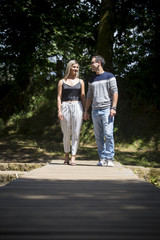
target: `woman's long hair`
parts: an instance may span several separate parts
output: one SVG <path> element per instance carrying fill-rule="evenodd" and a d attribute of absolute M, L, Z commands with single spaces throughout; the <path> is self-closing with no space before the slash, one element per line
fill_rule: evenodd
<path fill-rule="evenodd" d="M 72 65 L 77 64 L 78 64 L 78 67 L 79 65 L 77 61 L 75 60 L 70 60 L 67 65 L 65 72 L 64 79 L 66 80 L 68 77 L 70 73 L 70 68 L 71 70 Z M 78 69 L 78 73 L 77 71 L 76 77 L 79 77 L 79 68 Z"/>

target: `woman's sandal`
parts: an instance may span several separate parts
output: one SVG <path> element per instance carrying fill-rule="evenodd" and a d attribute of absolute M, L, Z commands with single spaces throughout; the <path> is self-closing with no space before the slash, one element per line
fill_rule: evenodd
<path fill-rule="evenodd" d="M 65 158 L 64 165 L 69 165 L 69 154 L 68 154 L 64 156 L 66 157 Z"/>
<path fill-rule="evenodd" d="M 71 162 L 70 164 L 71 166 L 75 166 L 77 164 L 75 162 Z"/>
<path fill-rule="evenodd" d="M 75 166 L 76 165 L 75 160 L 75 156 L 73 154 L 71 158 L 71 163 L 70 164 L 71 166 Z"/>

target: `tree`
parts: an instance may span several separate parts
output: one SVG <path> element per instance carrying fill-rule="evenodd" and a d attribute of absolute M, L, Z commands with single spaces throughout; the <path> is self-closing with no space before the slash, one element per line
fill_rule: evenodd
<path fill-rule="evenodd" d="M 118 132 L 122 142 L 123 137 L 128 140 L 139 139 L 139 138 L 144 139 L 144 142 L 151 140 L 155 143 L 155 149 L 158 149 L 159 133 L 160 107 L 160 78 L 160 43 L 159 39 L 160 35 L 160 30 L 159 26 L 160 18 L 160 8 L 158 0 L 133 0 L 135 1 L 127 0 L 123 1 L 119 0 L 116 1 L 102 0 L 101 17 L 99 30 L 98 47 L 98 53 L 103 55 L 108 65 L 108 61 L 112 62 L 113 71 L 117 78 L 119 92 L 118 117 L 116 121 Z M 112 69 L 109 65 L 109 70 Z"/>
<path fill-rule="evenodd" d="M 115 23 L 115 10 L 116 0 L 102 0 L 101 7 L 101 11 L 99 28 L 98 37 L 97 54 L 101 55 L 105 58 L 106 62 L 106 66 L 109 72 L 113 70 L 112 61 L 113 63 L 113 45 L 114 41 Z"/>
<path fill-rule="evenodd" d="M 96 32 L 98 19 L 97 10 L 99 6 L 99 0 L 86 1 L 70 0 L 66 1 L 60 0 L 52 1 L 54 0 L 21 0 L 1 0 L 0 5 L 0 33 L 1 37 L 0 44 L 0 52 L 1 56 L 0 61 L 1 70 L 0 75 L 1 76 L 0 83 L 2 84 L 6 83 L 11 85 L 11 90 L 0 103 L 0 112 L 4 113 L 4 106 L 8 104 L 12 98 L 10 105 L 7 111 L 12 112 L 22 104 L 22 106 L 28 95 L 27 93 L 34 82 L 41 83 L 43 75 L 44 82 L 51 74 L 51 72 L 55 73 L 58 69 L 58 60 L 62 60 L 62 67 L 70 58 L 75 58 L 82 63 L 82 69 L 90 57 L 90 56 L 95 50 Z"/>
<path fill-rule="evenodd" d="M 143 96 L 148 94 L 145 100 L 147 102 L 159 104 L 159 81 L 160 47 L 159 39 L 160 35 L 159 23 L 160 19 L 160 7 L 157 0 L 145 0 L 147 1 L 137 0 L 133 1 L 129 0 L 122 1 L 118 0 L 110 1 L 112 0 L 103 0 L 101 6 L 101 14 L 98 37 L 97 53 L 104 56 L 108 70 L 114 71 L 117 75 L 125 80 L 125 85 L 128 92 L 130 91 L 130 97 L 134 95 L 139 96 L 139 102 L 143 97 Z M 133 84 L 135 90 L 133 92 Z M 139 103 L 137 97 L 137 105 Z"/>
<path fill-rule="evenodd" d="M 133 103 L 134 107 L 142 102 L 146 105 L 150 104 L 159 106 L 159 82 L 159 77 L 160 72 L 159 68 L 160 60 L 160 45 L 159 41 L 160 31 L 158 25 L 159 20 L 160 22 L 160 7 L 157 0 L 139 1 L 140 0 L 129 1 L 117 2 L 116 13 L 117 18 L 116 23 L 116 27 L 114 47 L 114 60 L 113 58 L 115 72 L 124 79 L 124 83 L 122 88 L 124 92 L 125 88 L 126 90 L 124 96 L 129 94 L 131 99 L 131 97 L 138 99 L 136 101 L 137 104 Z"/>

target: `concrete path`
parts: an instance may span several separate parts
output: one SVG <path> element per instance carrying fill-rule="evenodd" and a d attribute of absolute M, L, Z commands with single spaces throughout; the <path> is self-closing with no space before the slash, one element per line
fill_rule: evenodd
<path fill-rule="evenodd" d="M 3 240 L 17 239 L 44 240 L 52 239 L 57 240 L 80 240 L 96 240 L 106 239 L 111 240 L 133 240 L 137 239 L 152 240 L 157 239 L 160 235 L 160 190 L 152 185 L 137 177 L 131 170 L 127 169 L 117 162 L 114 168 L 102 167 L 96 167 L 96 161 L 78 161 L 76 166 L 65 166 L 61 160 L 54 161 L 52 163 L 40 168 L 27 173 L 20 178 L 3 187 L 0 188 L 0 239 Z"/>

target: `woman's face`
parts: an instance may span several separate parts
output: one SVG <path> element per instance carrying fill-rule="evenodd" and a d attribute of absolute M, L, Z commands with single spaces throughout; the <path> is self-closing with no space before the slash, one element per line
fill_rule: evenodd
<path fill-rule="evenodd" d="M 78 72 L 79 68 L 78 64 L 74 64 L 71 66 L 70 73 L 76 75 Z"/>

